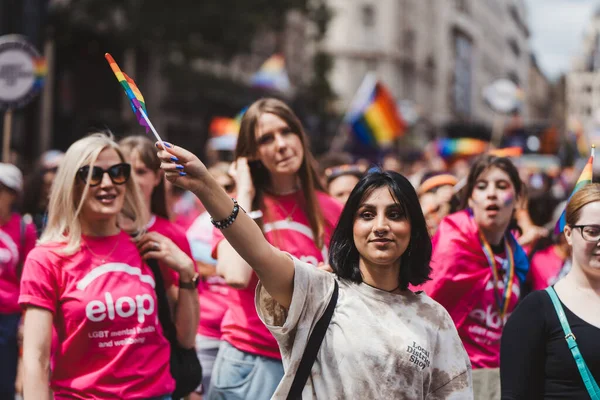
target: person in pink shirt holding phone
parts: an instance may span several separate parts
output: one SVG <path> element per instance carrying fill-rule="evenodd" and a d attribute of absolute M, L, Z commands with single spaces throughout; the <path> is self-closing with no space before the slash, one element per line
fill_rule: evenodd
<path fill-rule="evenodd" d="M 235 155 L 236 159 L 232 173 L 236 181 L 237 201 L 256 220 L 265 236 L 271 244 L 316 267 L 327 268 L 327 246 L 343 206 L 325 193 L 315 169 L 315 162 L 310 152 L 306 135 L 298 118 L 286 104 L 276 99 L 261 99 L 251 105 L 242 119 Z M 207 399 L 235 399 L 240 398 L 267 399 L 272 396 L 284 373 L 279 348 L 275 339 L 259 318 L 254 303 L 254 296 L 259 279 L 251 268 L 224 238 L 220 230 L 215 230 L 213 241 L 214 255 L 217 260 L 217 272 L 224 276 L 228 284 L 238 290 L 231 290 L 230 306 L 222 322 L 222 343 L 215 364 Z"/>
<path fill-rule="evenodd" d="M 170 347 L 158 319 L 158 302 L 155 288 L 157 280 L 145 260 L 156 259 L 179 274 L 180 287 L 189 286 L 195 273 L 194 262 L 169 239 L 155 232 L 143 233 L 148 219 L 142 197 L 136 184 L 130 178 L 130 167 L 117 144 L 107 134 L 95 134 L 75 142 L 66 153 L 51 191 L 48 224 L 38 245 L 29 255 L 24 266 L 19 303 L 26 311 L 24 326 L 24 399 L 142 399 L 170 399 L 176 385 L 170 371 Z M 179 345 L 188 348 L 193 348 L 199 310 L 196 290 L 179 290 L 175 298 L 172 287 L 165 288 L 170 301 L 175 305 L 174 319 Z M 51 374 L 49 368 L 51 334 L 53 325 L 56 329 L 60 345 L 55 354 L 55 364 Z M 119 225 L 120 215 L 127 215 L 133 233 L 126 233 Z"/>

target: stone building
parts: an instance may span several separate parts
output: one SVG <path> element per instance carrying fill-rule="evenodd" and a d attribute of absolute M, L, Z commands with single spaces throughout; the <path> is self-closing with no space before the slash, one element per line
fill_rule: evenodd
<path fill-rule="evenodd" d="M 526 91 L 530 61 L 529 34 L 526 10 L 522 0 L 328 0 L 334 14 L 323 47 L 335 59 L 329 80 L 338 96 L 337 109 L 344 112 L 367 71 L 376 71 L 377 75 L 390 89 L 399 101 L 412 103 L 422 117 L 439 126 L 451 121 L 477 122 L 491 125 L 495 115 L 485 102 L 482 93 L 483 88 L 500 78 L 510 78 Z M 527 117 L 526 104 L 522 112 Z"/>
<path fill-rule="evenodd" d="M 592 18 L 585 32 L 582 45 L 582 52 L 574 59 L 571 71 L 567 74 L 566 83 L 566 99 L 567 105 L 566 118 L 569 126 L 581 126 L 588 135 L 600 139 L 600 8 Z"/>

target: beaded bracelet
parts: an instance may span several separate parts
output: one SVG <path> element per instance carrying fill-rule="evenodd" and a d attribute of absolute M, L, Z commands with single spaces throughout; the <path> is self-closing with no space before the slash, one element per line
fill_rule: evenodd
<path fill-rule="evenodd" d="M 234 206 L 231 214 L 226 218 L 222 220 L 216 221 L 211 217 L 210 220 L 213 225 L 214 226 L 218 229 L 222 230 L 231 226 L 236 219 L 240 208 L 236 200 L 237 199 L 232 199 L 234 203 Z"/>

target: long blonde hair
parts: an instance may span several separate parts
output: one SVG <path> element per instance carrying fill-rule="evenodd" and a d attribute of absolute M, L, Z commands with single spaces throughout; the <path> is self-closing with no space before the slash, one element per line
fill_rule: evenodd
<path fill-rule="evenodd" d="M 93 166 L 101 152 L 106 149 L 114 149 L 124 163 L 125 158 L 117 143 L 113 139 L 112 135 L 108 133 L 94 133 L 73 143 L 66 152 L 51 189 L 48 211 L 48 223 L 40 239 L 39 243 L 59 242 L 67 244 L 62 253 L 71 254 L 80 250 L 82 230 L 80 220 L 80 214 L 89 189 L 89 182 L 85 183 L 83 190 L 80 194 L 76 187 L 77 173 L 80 168 L 87 165 Z M 147 213 L 143 198 L 133 179 L 129 179 L 126 184 L 124 207 L 121 212 L 132 221 L 131 228 L 137 235 L 141 235 L 145 228 L 144 224 L 147 219 Z"/>

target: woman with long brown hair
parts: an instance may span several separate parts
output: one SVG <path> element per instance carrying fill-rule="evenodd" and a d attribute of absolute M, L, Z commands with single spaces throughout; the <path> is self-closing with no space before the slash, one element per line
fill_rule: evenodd
<path fill-rule="evenodd" d="M 235 155 L 234 175 L 237 188 L 237 201 L 257 222 L 270 243 L 302 260 L 325 269 L 328 242 L 341 211 L 342 206 L 326 194 L 315 169 L 315 162 L 310 152 L 306 135 L 298 118 L 286 104 L 276 99 L 261 99 L 250 106 L 242 120 Z M 213 243 L 218 262 L 217 269 L 225 278 L 228 284 L 239 290 L 232 291 L 230 307 L 222 322 L 223 341 L 214 367 L 208 399 L 250 398 L 257 399 L 271 398 L 283 375 L 283 367 L 277 342 L 261 321 L 254 306 L 254 294 L 259 279 L 251 268 L 236 252 L 217 230 Z"/>

